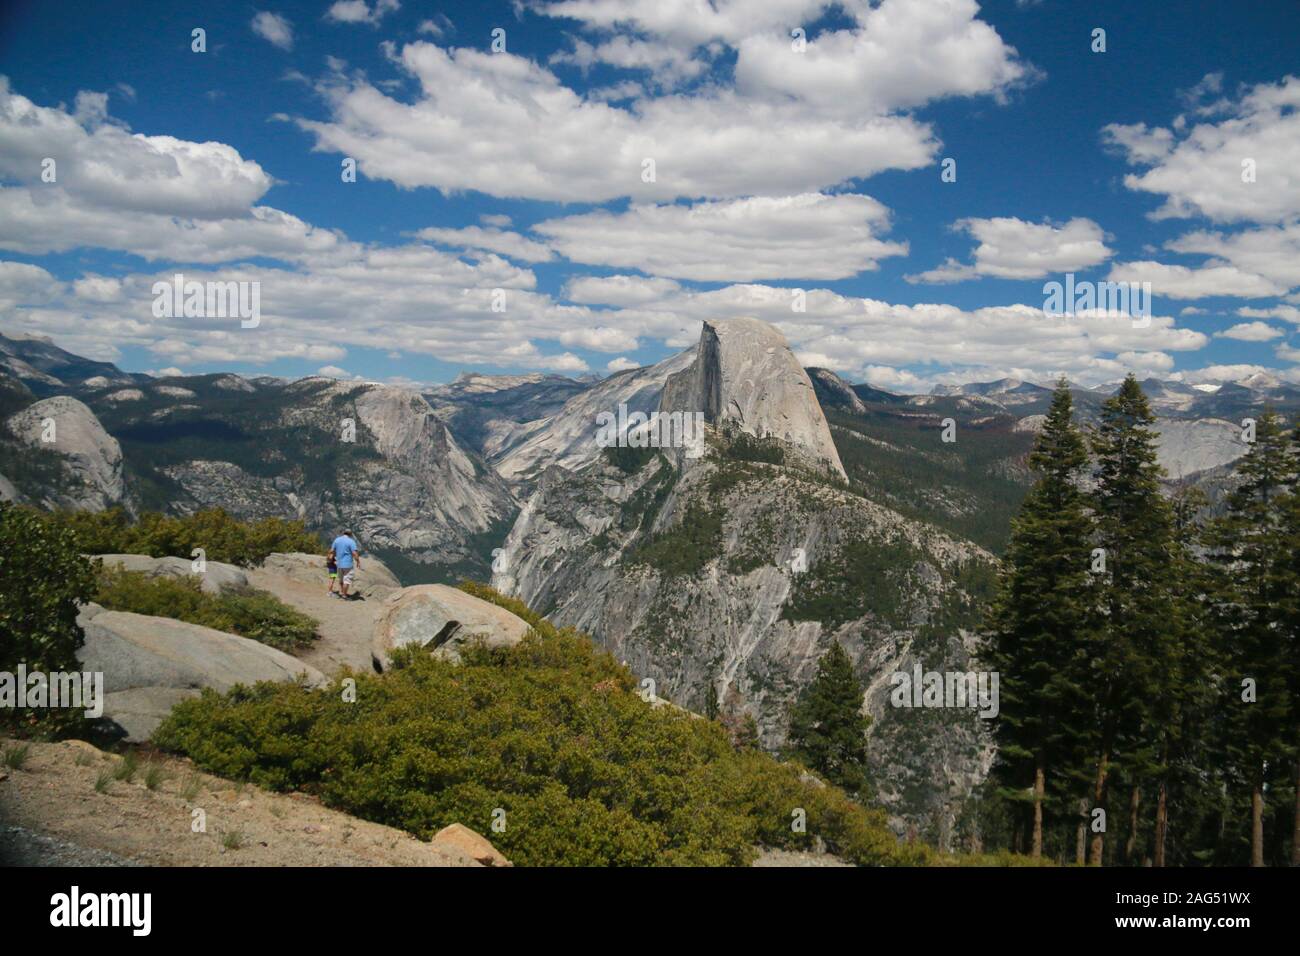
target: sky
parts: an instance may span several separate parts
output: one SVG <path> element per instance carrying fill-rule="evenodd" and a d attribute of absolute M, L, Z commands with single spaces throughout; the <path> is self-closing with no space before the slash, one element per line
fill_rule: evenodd
<path fill-rule="evenodd" d="M 1300 382 L 1300 5 L 1290 0 L 1115 0 L 535 0 L 429 3 L 404 0 L 197 3 L 147 0 L 59 5 L 11 0 L 0 6 L 0 331 L 46 335 L 68 350 L 153 374 L 327 375 L 411 385 L 447 382 L 460 373 L 598 375 L 656 362 L 695 343 L 703 319 L 751 315 L 778 325 L 803 363 L 899 392 L 1006 377 L 1102 384 L 1130 373 L 1209 384 L 1262 372 Z M 255 326 L 224 315 L 160 315 L 157 288 L 179 273 L 188 281 L 256 284 L 261 308 Z M 1086 306 L 1063 315 L 1046 308 L 1046 285 L 1150 282 L 1150 317 Z"/>

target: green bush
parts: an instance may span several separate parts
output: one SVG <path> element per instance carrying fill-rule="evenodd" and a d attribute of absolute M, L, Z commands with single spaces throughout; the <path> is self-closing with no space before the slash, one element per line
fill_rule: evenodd
<path fill-rule="evenodd" d="M 319 621 L 286 605 L 270 593 L 250 588 L 226 587 L 217 595 L 203 592 L 198 577 L 151 577 L 142 572 L 130 572 L 111 567 L 102 573 L 94 600 L 108 609 L 171 618 L 244 636 L 287 652 L 316 640 Z"/>
<path fill-rule="evenodd" d="M 831 851 L 862 865 L 928 863 L 928 849 L 900 845 L 886 826 L 884 815 L 851 801 L 842 791 L 801 777 L 801 768 L 754 751 L 736 752 L 721 725 L 669 708 L 653 708 L 637 694 L 633 675 L 579 633 L 555 628 L 515 603 L 477 585 L 465 589 L 522 614 L 536 629 L 514 649 L 470 649 L 459 667 L 411 650 L 396 656 L 394 669 L 382 675 L 355 673 L 355 702 L 344 701 L 341 684 L 316 692 L 295 684 L 262 684 L 181 703 L 154 735 L 156 745 L 189 755 L 204 770 L 278 790 L 300 789 L 317 794 L 332 807 L 425 837 L 456 821 L 486 834 L 509 858 L 522 865 L 744 865 L 752 859 L 755 844 L 807 849 L 820 836 Z M 506 812 L 504 832 L 490 828 L 498 808 Z M 799 809 L 806 815 L 806 833 L 791 828 Z"/>
<path fill-rule="evenodd" d="M 154 512 L 146 513 L 134 524 L 121 508 L 100 512 L 56 512 L 45 517 L 48 522 L 72 531 L 82 551 L 93 554 L 112 553 L 146 554 L 155 557 L 172 556 L 191 558 L 195 549 L 202 548 L 207 559 L 247 567 L 258 564 L 273 552 L 319 552 L 323 550 L 321 539 L 305 530 L 303 523 L 272 517 L 251 522 L 239 521 L 220 508 L 208 509 L 184 516 L 170 516 Z"/>
<path fill-rule="evenodd" d="M 82 556 L 73 537 L 67 530 L 44 523 L 35 512 L 0 502 L 0 670 L 15 674 L 20 663 L 29 671 L 69 671 L 77 669 L 76 652 L 85 637 L 76 622 L 78 603 L 88 600 L 94 588 L 96 563 Z M 26 710 L 2 712 L 5 723 L 30 726 L 38 723 L 53 732 L 76 724 L 82 712 L 57 709 Z"/>

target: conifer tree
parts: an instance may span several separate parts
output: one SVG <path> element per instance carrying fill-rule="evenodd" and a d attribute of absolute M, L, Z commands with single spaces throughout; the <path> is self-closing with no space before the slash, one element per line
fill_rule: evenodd
<path fill-rule="evenodd" d="M 1250 793 L 1250 865 L 1264 865 L 1265 792 L 1281 766 L 1294 754 L 1292 660 L 1287 654 L 1295 648 L 1286 638 L 1288 605 L 1293 602 L 1296 582 L 1289 552 L 1286 513 L 1296 480 L 1296 459 L 1277 416 L 1269 409 L 1257 420 L 1253 445 L 1235 469 L 1241 484 L 1228 496 L 1227 511 L 1209 534 L 1214 571 L 1212 600 L 1218 641 L 1225 658 L 1222 710 L 1224 728 L 1222 761 L 1230 783 Z"/>
<path fill-rule="evenodd" d="M 1009 786 L 1002 793 L 1016 799 L 1028 791 L 1032 805 L 1031 856 L 1042 855 L 1044 805 L 1052 776 L 1072 748 L 1072 737 L 1078 732 L 1084 691 L 1079 679 L 1086 664 L 1085 650 L 1089 625 L 1089 562 L 1092 527 L 1077 480 L 1088 459 L 1083 438 L 1073 421 L 1072 398 L 1064 378 L 1057 384 L 1048 414 L 1028 462 L 1039 475 L 1014 521 L 989 619 L 985 658 L 999 674 L 1000 710 L 995 729 L 999 745 L 999 774 Z"/>
<path fill-rule="evenodd" d="M 861 711 L 865 689 L 854 673 L 851 660 L 838 642 L 834 642 L 819 662 L 816 676 L 805 689 L 790 712 L 790 741 L 795 754 L 830 782 L 853 794 L 865 795 L 869 788 L 867 765 L 866 731 L 871 719 Z"/>
<path fill-rule="evenodd" d="M 1208 505 L 1208 498 L 1201 489 L 1191 486 L 1180 488 L 1172 499 L 1173 529 L 1173 561 L 1170 572 L 1175 594 L 1174 623 L 1177 638 L 1171 645 L 1153 715 L 1154 732 L 1159 745 L 1153 773 L 1156 791 L 1152 860 L 1154 867 L 1166 866 L 1171 798 L 1175 794 L 1191 805 L 1204 786 L 1203 768 L 1208 752 L 1207 738 L 1213 723 L 1215 659 L 1215 645 L 1210 637 L 1207 608 L 1201 597 L 1208 589 L 1204 568 L 1195 555 L 1201 544 L 1202 530 L 1196 518 Z M 1183 813 L 1183 820 L 1191 820 L 1191 813 Z"/>
<path fill-rule="evenodd" d="M 1292 779 L 1293 795 L 1290 865 L 1300 867 L 1300 473 L 1296 484 L 1282 502 L 1282 516 L 1284 540 L 1283 573 L 1286 592 L 1282 607 L 1285 674 L 1288 688 L 1289 730 L 1292 752 Z M 1290 432 L 1290 450 L 1294 466 L 1300 471 L 1300 425 Z"/>
<path fill-rule="evenodd" d="M 1159 715 L 1157 706 L 1167 660 L 1174 658 L 1177 638 L 1172 507 L 1161 492 L 1162 469 L 1157 460 L 1157 434 L 1151 427 L 1156 419 L 1135 376 L 1130 373 L 1116 393 L 1102 404 L 1100 424 L 1092 435 L 1096 486 L 1090 498 L 1097 523 L 1097 542 L 1104 556 L 1105 570 L 1098 578 L 1101 622 L 1091 654 L 1093 719 L 1090 735 L 1094 757 L 1091 796 L 1093 809 L 1106 807 L 1108 778 L 1122 746 L 1124 771 L 1131 787 L 1156 766 L 1156 754 L 1149 728 Z M 1101 865 L 1104 847 L 1104 832 L 1093 832 L 1088 862 Z"/>

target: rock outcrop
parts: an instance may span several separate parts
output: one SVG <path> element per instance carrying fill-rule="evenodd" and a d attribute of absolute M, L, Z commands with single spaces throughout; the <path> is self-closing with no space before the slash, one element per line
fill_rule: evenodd
<path fill-rule="evenodd" d="M 90 408 L 77 399 L 67 396 L 56 396 L 36 402 L 8 418 L 8 428 L 19 440 L 32 447 L 52 450 L 63 456 L 65 476 L 59 487 L 50 489 L 44 503 L 51 506 L 79 510 L 101 510 L 122 502 L 124 494 L 123 462 L 120 444 L 107 433 Z"/>
<path fill-rule="evenodd" d="M 150 577 L 197 577 L 204 592 L 218 595 L 225 587 L 248 587 L 248 578 L 241 569 L 231 564 L 205 560 L 201 571 L 196 569 L 193 560 L 176 557 L 165 557 L 155 558 L 147 555 L 131 554 L 103 554 L 92 556 L 101 560 L 105 569 L 116 567 L 124 571 L 144 573 Z"/>
<path fill-rule="evenodd" d="M 145 741 L 178 701 L 197 696 L 202 687 L 224 692 L 237 684 L 250 685 L 259 681 L 306 681 L 311 687 L 325 683 L 321 672 L 280 651 L 250 639 L 177 620 L 108 610 L 93 604 L 83 607 L 78 619 L 86 638 L 77 655 L 81 670 L 104 674 L 104 718 L 119 727 L 129 741 Z"/>
<path fill-rule="evenodd" d="M 372 644 L 372 662 L 378 672 L 390 667 L 393 650 L 412 645 L 426 646 L 436 657 L 459 663 L 462 648 L 472 644 L 479 644 L 490 648 L 515 646 L 528 634 L 529 624 L 503 608 L 446 585 L 422 585 L 405 588 L 389 596 L 383 613 L 376 626 Z"/>
<path fill-rule="evenodd" d="M 298 552 L 294 553 L 271 553 L 260 566 L 265 570 L 281 575 L 295 581 L 325 587 L 328 580 L 324 556 Z M 383 599 L 402 585 L 390 569 L 379 559 L 364 553 L 361 558 L 361 570 L 355 575 L 353 591 L 368 599 Z"/>
<path fill-rule="evenodd" d="M 783 335 L 772 325 L 749 317 L 705 321 L 692 365 L 668 378 L 658 410 L 664 413 L 703 413 L 706 422 L 725 431 L 732 429 L 759 439 L 776 439 L 792 456 L 820 469 L 827 469 L 841 479 L 847 478 L 808 374 L 798 363 Z"/>

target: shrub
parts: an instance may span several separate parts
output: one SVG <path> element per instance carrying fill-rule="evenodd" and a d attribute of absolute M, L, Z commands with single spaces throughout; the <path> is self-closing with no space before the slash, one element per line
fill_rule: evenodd
<path fill-rule="evenodd" d="M 654 709 L 636 693 L 633 675 L 579 633 L 556 628 L 517 604 L 476 585 L 464 589 L 519 613 L 535 628 L 515 649 L 468 649 L 460 667 L 412 650 L 397 653 L 394 669 L 382 675 L 347 673 L 357 683 L 354 703 L 344 702 L 340 685 L 317 692 L 298 684 L 258 684 L 181 703 L 153 736 L 156 745 L 187 754 L 206 771 L 278 790 L 301 789 L 317 794 L 327 805 L 428 838 L 443 826 L 457 821 L 485 833 L 506 855 L 522 865 L 716 865 L 749 863 L 756 844 L 808 849 L 816 836 L 852 862 L 878 864 L 926 862 L 928 849 L 898 845 L 879 811 L 867 810 L 837 789 L 802 778 L 800 768 L 754 751 L 736 752 L 722 726 L 669 708 Z M 496 809 L 507 812 L 504 833 L 490 830 Z M 794 812 L 806 813 L 807 832 L 793 833 Z"/>
<path fill-rule="evenodd" d="M 287 605 L 268 592 L 250 588 L 225 587 L 218 596 L 204 592 L 197 577 L 151 577 L 142 572 L 132 572 L 110 568 L 103 571 L 94 600 L 109 609 L 171 618 L 240 635 L 286 651 L 308 644 L 316 639 L 319 621 Z"/>
<path fill-rule="evenodd" d="M 77 621 L 78 603 L 88 600 L 94 588 L 95 563 L 81 555 L 74 538 L 67 530 L 49 525 L 33 511 L 0 502 L 0 671 L 15 673 L 20 663 L 30 672 L 74 671 L 77 667 L 76 653 L 85 637 Z M 62 708 L 4 709 L 0 721 L 17 731 L 20 727 L 58 736 L 84 723 L 84 712 Z"/>
<path fill-rule="evenodd" d="M 55 512 L 45 519 L 73 532 L 81 550 L 90 553 L 138 553 L 157 557 L 170 556 L 191 557 L 196 548 L 202 548 L 207 559 L 247 567 L 258 564 L 273 552 L 319 552 L 323 544 L 316 535 L 307 532 L 302 522 L 271 518 L 250 522 L 239 521 L 220 508 L 208 509 L 184 516 L 170 516 L 154 512 L 144 514 L 134 525 L 121 508 L 100 512 Z"/>

